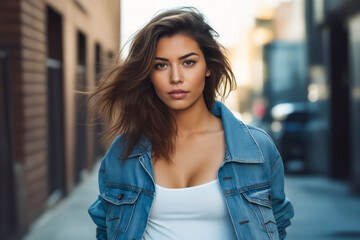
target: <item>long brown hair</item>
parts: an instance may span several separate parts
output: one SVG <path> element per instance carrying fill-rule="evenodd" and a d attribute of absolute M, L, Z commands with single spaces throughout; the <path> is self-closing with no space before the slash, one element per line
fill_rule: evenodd
<path fill-rule="evenodd" d="M 109 129 L 103 141 L 110 142 L 117 134 L 122 133 L 122 143 L 125 147 L 122 154 L 123 160 L 128 156 L 141 139 L 146 138 L 151 142 L 154 159 L 161 156 L 170 161 L 170 156 L 174 149 L 174 143 L 177 131 L 175 120 L 168 108 L 157 96 L 150 80 L 150 74 L 154 67 L 154 61 L 157 43 L 162 36 L 170 36 L 181 33 L 193 38 L 198 44 L 204 55 L 207 66 L 212 74 L 207 78 L 203 94 L 207 108 L 210 110 L 218 94 L 223 98 L 236 87 L 235 79 L 228 59 L 224 54 L 225 49 L 215 39 L 219 34 L 206 22 L 202 14 L 195 8 L 186 7 L 164 11 L 156 16 L 133 36 L 128 55 L 125 60 L 121 61 L 106 73 L 102 78 L 99 85 L 91 94 L 89 99 L 94 98 L 94 103 L 90 112 L 92 116 L 104 116 L 109 124 Z"/>

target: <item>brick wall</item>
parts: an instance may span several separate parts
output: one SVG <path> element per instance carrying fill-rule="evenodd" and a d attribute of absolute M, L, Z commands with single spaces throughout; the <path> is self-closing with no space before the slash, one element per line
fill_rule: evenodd
<path fill-rule="evenodd" d="M 81 0 L 68 1 L 48 0 L 0 0 L 0 48 L 5 49 L 9 54 L 9 71 L 11 104 L 10 111 L 12 144 L 13 184 L 15 202 L 14 211 L 17 235 L 22 236 L 38 216 L 48 208 L 49 193 L 48 162 L 50 161 L 48 151 L 50 143 L 48 127 L 49 119 L 48 107 L 47 44 L 47 12 L 48 6 L 59 14 L 62 19 L 62 37 L 64 105 L 64 165 L 65 193 L 71 193 L 72 188 L 76 185 L 75 176 L 75 145 L 76 131 L 75 114 L 77 110 L 75 104 L 77 54 L 77 35 L 80 30 L 86 36 L 86 86 L 95 86 L 95 45 L 100 44 L 102 51 L 102 57 L 109 53 L 117 51 L 120 31 L 120 2 L 116 0 L 109 0 L 105 2 Z M 90 125 L 87 129 L 87 138 L 86 149 L 94 149 L 94 128 Z M 85 170 L 90 170 L 94 162 L 94 155 L 90 150 L 86 160 Z"/>
<path fill-rule="evenodd" d="M 47 100 L 46 63 L 46 18 L 45 5 L 43 1 L 35 0 L 23 0 L 20 2 L 21 38 L 21 70 L 22 86 L 20 95 L 23 100 L 23 135 L 24 143 L 23 147 L 24 155 L 24 174 L 25 180 L 27 221 L 30 222 L 34 219 L 44 210 L 46 201 L 48 195 L 47 190 Z"/>

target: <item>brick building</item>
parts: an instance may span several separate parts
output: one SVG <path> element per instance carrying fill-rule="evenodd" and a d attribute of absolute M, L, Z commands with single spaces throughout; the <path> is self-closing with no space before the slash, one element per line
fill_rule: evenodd
<path fill-rule="evenodd" d="M 0 175 L 0 239 L 15 239 L 22 235 L 33 221 L 43 212 L 72 191 L 73 187 L 79 182 L 86 171 L 91 168 L 101 150 L 97 137 L 98 128 L 86 123 L 88 104 L 85 96 L 76 92 L 95 85 L 98 74 L 104 66 L 106 59 L 118 50 L 120 31 L 120 0 L 94 1 L 80 0 L 0 0 L 0 7 Z"/>

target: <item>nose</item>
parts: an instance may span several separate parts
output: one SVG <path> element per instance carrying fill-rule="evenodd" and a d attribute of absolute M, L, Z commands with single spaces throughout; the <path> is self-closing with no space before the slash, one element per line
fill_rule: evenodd
<path fill-rule="evenodd" d="M 183 80 L 181 70 L 180 71 L 179 67 L 175 66 L 171 68 L 171 72 L 170 81 L 172 84 L 177 84 L 182 82 Z"/>

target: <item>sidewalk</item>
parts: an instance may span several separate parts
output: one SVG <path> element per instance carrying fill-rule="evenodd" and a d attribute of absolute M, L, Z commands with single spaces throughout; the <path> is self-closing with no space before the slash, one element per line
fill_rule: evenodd
<path fill-rule="evenodd" d="M 293 203 L 295 211 L 295 217 L 292 221 L 292 225 L 288 230 L 287 240 L 351 240 L 360 239 L 360 196 L 352 196 L 346 184 L 341 182 L 329 180 L 323 177 L 305 176 L 287 176 L 285 182 L 287 195 Z M 22 240 L 88 240 L 95 239 L 95 225 L 90 218 L 86 210 L 97 197 L 98 192 L 97 181 L 97 169 L 100 165 L 96 165 L 93 172 L 65 199 L 55 207 L 49 210 L 38 219 L 33 225 L 28 234 Z"/>
<path fill-rule="evenodd" d="M 96 239 L 95 235 L 96 233 L 96 226 L 92 221 L 87 211 L 88 207 L 97 199 L 98 194 L 97 173 L 100 165 L 96 164 L 93 171 L 86 177 L 84 181 L 77 186 L 69 195 L 69 196 L 59 202 L 56 206 L 45 213 L 33 224 L 28 233 L 22 240 L 89 240 Z"/>
<path fill-rule="evenodd" d="M 346 183 L 327 179 L 328 178 L 309 176 L 287 176 L 285 186 L 287 196 L 292 202 L 294 206 L 295 216 L 292 221 L 292 225 L 288 230 L 287 239 L 292 240 L 351 240 L 360 239 L 360 197 L 352 195 L 348 186 Z"/>

